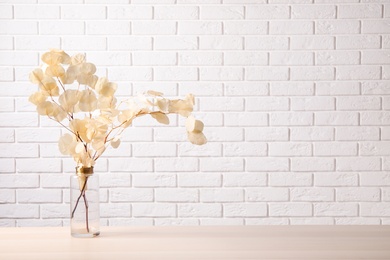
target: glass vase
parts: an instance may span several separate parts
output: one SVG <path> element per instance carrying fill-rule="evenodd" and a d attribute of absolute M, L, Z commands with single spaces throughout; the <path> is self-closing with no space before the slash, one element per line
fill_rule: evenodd
<path fill-rule="evenodd" d="M 100 223 L 99 200 L 99 175 L 94 174 L 93 167 L 76 167 L 76 174 L 71 176 L 70 187 L 70 210 L 71 218 L 70 222 L 71 230 L 71 235 L 74 237 L 94 237 L 100 235 Z"/>

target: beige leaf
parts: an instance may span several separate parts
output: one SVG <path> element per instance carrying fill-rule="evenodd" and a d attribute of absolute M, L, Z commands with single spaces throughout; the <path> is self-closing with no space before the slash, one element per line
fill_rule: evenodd
<path fill-rule="evenodd" d="M 45 73 L 47 76 L 54 77 L 63 77 L 65 75 L 65 71 L 63 67 L 60 65 L 51 65 L 46 68 Z"/>
<path fill-rule="evenodd" d="M 43 92 L 38 91 L 34 93 L 29 97 L 29 102 L 30 102 L 37 106 L 38 105 L 43 102 L 46 101 L 47 97 L 47 96 L 42 93 Z"/>
<path fill-rule="evenodd" d="M 116 137 L 110 142 L 112 147 L 116 149 L 117 148 L 118 148 L 121 142 L 119 138 L 120 137 Z"/>
<path fill-rule="evenodd" d="M 81 96 L 81 93 L 77 90 L 68 89 L 59 96 L 59 102 L 61 105 L 67 112 L 74 113 L 75 111 L 74 106 L 78 103 Z"/>
<path fill-rule="evenodd" d="M 29 77 L 31 82 L 35 84 L 40 84 L 42 80 L 44 77 L 43 71 L 40 69 L 38 68 L 34 70 L 30 73 Z"/>
<path fill-rule="evenodd" d="M 69 64 L 70 62 L 70 56 L 67 54 L 62 50 L 56 49 L 52 49 L 51 51 L 43 54 L 41 60 L 42 58 L 42 61 L 49 65 L 65 64 Z"/>
<path fill-rule="evenodd" d="M 202 121 L 198 120 L 196 120 L 192 115 L 188 117 L 186 121 L 186 128 L 188 132 L 202 132 L 204 127 L 204 125 Z"/>
<path fill-rule="evenodd" d="M 197 145 L 202 145 L 207 143 L 207 140 L 205 136 L 202 132 L 188 132 L 188 138 L 191 143 Z"/>
<path fill-rule="evenodd" d="M 74 149 L 75 141 L 75 136 L 67 133 L 60 137 L 58 144 L 60 152 L 65 155 L 70 155 L 72 150 Z"/>
<path fill-rule="evenodd" d="M 79 103 L 79 108 L 82 110 L 80 111 L 89 112 L 96 110 L 97 106 L 97 99 L 94 93 L 95 92 L 93 92 L 89 90 L 85 90 L 81 92 L 81 97 Z"/>
<path fill-rule="evenodd" d="M 168 125 L 169 124 L 169 120 L 168 116 L 163 113 L 159 112 L 154 112 L 150 114 L 153 118 L 154 118 L 160 123 Z"/>
<path fill-rule="evenodd" d="M 145 93 L 151 96 L 163 96 L 163 93 L 152 90 L 149 90 Z"/>
<path fill-rule="evenodd" d="M 53 78 L 49 77 L 44 77 L 42 80 L 40 85 L 39 86 L 41 90 L 45 92 L 45 94 L 52 96 L 58 96 L 59 94 L 59 89 L 56 82 Z"/>

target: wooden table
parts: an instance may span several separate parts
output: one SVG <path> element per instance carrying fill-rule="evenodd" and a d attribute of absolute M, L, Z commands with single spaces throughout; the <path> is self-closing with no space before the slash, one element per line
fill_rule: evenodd
<path fill-rule="evenodd" d="M 55 228 L 48 227 L 42 228 L 0 228 L 0 260 L 17 259 L 51 259 L 55 260 L 66 259 L 106 259 L 110 260 L 127 259 L 270 259 L 390 259 L 390 226 L 240 226 L 230 227 L 194 226 L 190 227 L 102 227 L 100 236 L 96 238 L 74 238 L 70 236 L 69 229 L 65 227 Z"/>

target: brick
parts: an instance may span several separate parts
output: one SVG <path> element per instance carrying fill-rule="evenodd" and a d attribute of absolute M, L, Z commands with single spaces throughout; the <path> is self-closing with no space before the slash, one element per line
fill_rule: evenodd
<path fill-rule="evenodd" d="M 270 203 L 269 206 L 269 216 L 277 217 L 290 216 L 288 217 L 295 216 L 312 216 L 312 205 L 308 203 Z"/>
<path fill-rule="evenodd" d="M 376 64 L 380 65 L 385 64 L 390 64 L 389 58 L 390 56 L 390 51 L 388 50 L 379 50 L 371 51 L 365 50 L 367 51 L 362 51 L 362 64 Z"/>
<path fill-rule="evenodd" d="M 330 127 L 294 127 L 290 128 L 290 137 L 292 141 L 330 141 L 334 139 L 334 129 Z"/>
<path fill-rule="evenodd" d="M 32 205 L 24 204 L 26 205 L 16 204 L 0 204 L 0 212 L 2 212 L 2 218 L 12 218 L 16 219 L 25 218 L 39 218 L 39 205 Z"/>
<path fill-rule="evenodd" d="M 316 53 L 316 64 L 321 65 L 348 65 L 359 64 L 360 62 L 360 53 L 356 51 L 322 51 Z"/>
<path fill-rule="evenodd" d="M 61 227 L 63 226 L 63 222 L 62 220 L 50 219 L 43 219 L 45 220 L 39 219 L 19 219 L 21 220 L 17 220 L 16 226 L 19 227 Z"/>
<path fill-rule="evenodd" d="M 270 34 L 276 34 L 283 35 L 287 34 L 302 35 L 313 34 L 314 32 L 314 23 L 310 21 L 270 21 L 269 30 Z"/>
<path fill-rule="evenodd" d="M 19 65 L 38 65 L 38 57 L 37 53 L 31 52 L 1 52 L 0 55 L 0 66 Z"/>
<path fill-rule="evenodd" d="M 44 189 L 40 190 L 22 189 L 18 189 L 17 192 L 17 199 L 19 203 L 58 203 L 62 202 L 62 191 L 57 189 Z"/>
<path fill-rule="evenodd" d="M 349 36 L 337 36 L 336 39 L 336 49 L 344 49 L 348 50 L 355 49 L 359 50 L 362 49 L 378 49 L 380 48 L 381 40 L 379 35 L 351 35 Z"/>
<path fill-rule="evenodd" d="M 249 36 L 245 37 L 245 49 L 252 50 L 262 50 L 266 51 L 271 50 L 287 50 L 289 47 L 289 41 L 288 37 L 280 36 Z"/>
<path fill-rule="evenodd" d="M 200 80 L 210 80 L 232 81 L 243 80 L 244 75 L 244 71 L 242 68 L 238 67 L 201 67 L 200 70 Z"/>
<path fill-rule="evenodd" d="M 62 45 L 64 49 L 71 51 L 82 51 L 87 49 L 91 51 L 97 51 L 106 50 L 107 46 L 106 39 L 105 37 L 95 36 L 67 36 L 62 38 Z M 90 56 L 90 53 L 88 53 L 88 60 Z M 98 65 L 102 65 L 104 64 L 100 64 Z"/>
<path fill-rule="evenodd" d="M 390 47 L 390 35 L 383 35 L 382 38 L 382 48 L 385 49 L 389 49 Z"/>
<path fill-rule="evenodd" d="M 358 216 L 358 204 L 356 203 L 314 203 L 314 216 L 318 217 L 331 216 Z"/>
<path fill-rule="evenodd" d="M 379 218 L 378 219 L 372 218 L 364 218 L 358 217 L 360 218 L 335 218 L 335 224 L 338 225 L 380 225 L 380 221 L 381 222 Z"/>
<path fill-rule="evenodd" d="M 240 65 L 244 66 L 261 65 L 267 65 L 268 63 L 268 54 L 265 52 L 250 52 L 244 51 L 246 52 L 228 52 L 224 53 L 224 65 Z"/>
<path fill-rule="evenodd" d="M 225 20 L 240 19 L 244 19 L 244 7 L 240 6 L 230 6 L 224 5 L 226 6 L 201 6 L 200 17 L 201 19 L 208 20 L 222 20 L 227 19 Z"/>
<path fill-rule="evenodd" d="M 11 143 L 15 142 L 15 133 L 14 129 L 8 128 L 1 128 L 0 131 L 0 142 L 3 143 Z"/>
<path fill-rule="evenodd" d="M 290 37 L 290 48 L 293 50 L 303 50 L 301 49 L 308 50 L 331 50 L 335 48 L 335 37 L 329 36 L 294 36 L 294 35 Z"/>
<path fill-rule="evenodd" d="M 163 189 L 155 189 L 155 193 L 156 201 L 159 202 L 198 202 L 199 200 L 199 193 L 197 189 L 191 189 L 185 188 L 187 189 L 169 188 L 165 188 Z"/>
<path fill-rule="evenodd" d="M 15 172 L 15 164 L 14 159 L 5 159 L 1 158 L 0 161 L 0 173 L 11 173 Z"/>
<path fill-rule="evenodd" d="M 61 172 L 61 160 L 59 159 L 52 159 L 54 158 L 46 159 L 41 159 L 43 158 L 35 159 L 26 159 L 22 158 L 24 159 L 16 159 L 16 170 L 21 173 L 56 173 Z"/>
<path fill-rule="evenodd" d="M 380 170 L 381 166 L 381 162 L 379 157 L 350 157 L 352 158 L 344 157 L 338 157 L 340 158 L 336 158 L 336 170 L 339 171 L 376 171 Z"/>
<path fill-rule="evenodd" d="M 302 96 L 313 95 L 314 93 L 314 84 L 309 82 L 271 82 L 270 85 L 270 94 L 273 96 Z"/>
<path fill-rule="evenodd" d="M 287 67 L 278 67 L 274 66 L 270 67 L 265 67 L 258 66 L 254 67 L 249 67 L 245 69 L 245 74 L 246 80 L 251 81 L 284 81 L 289 79 L 289 68 Z"/>
<path fill-rule="evenodd" d="M 110 201 L 113 202 L 149 202 L 153 201 L 154 196 L 152 195 L 154 194 L 153 189 L 144 188 L 140 189 L 136 188 L 114 188 L 110 190 Z"/>
<path fill-rule="evenodd" d="M 75 35 L 81 35 L 85 34 L 85 23 L 81 21 L 77 21 L 55 20 L 56 21 L 52 21 L 43 23 L 39 23 L 39 33 L 43 35 Z M 97 27 L 96 30 L 98 29 Z M 89 28 L 88 31 L 90 30 Z"/>
<path fill-rule="evenodd" d="M 178 22 L 178 34 L 181 35 L 213 35 L 222 34 L 222 22 L 212 21 L 182 21 Z"/>
<path fill-rule="evenodd" d="M 369 112 L 362 112 L 360 122 L 361 120 L 361 125 L 390 125 L 390 113 L 389 115 L 388 111 L 371 111 Z"/>
<path fill-rule="evenodd" d="M 156 36 L 154 39 L 154 45 L 156 50 L 190 50 L 197 49 L 198 47 L 198 41 L 197 37 L 193 36 Z"/>
<path fill-rule="evenodd" d="M 270 55 L 270 65 L 313 65 L 314 63 L 314 57 L 313 53 L 309 52 L 293 52 L 289 51 L 291 52 L 272 52 Z"/>
<path fill-rule="evenodd" d="M 257 157 L 253 157 L 251 158 L 247 158 L 246 161 L 245 168 L 246 166 L 246 171 L 252 172 L 263 171 L 288 171 L 290 167 L 289 164 L 289 159 L 287 158 L 279 158 L 269 157 L 265 158 Z"/>
<path fill-rule="evenodd" d="M 192 20 L 199 19 L 199 8 L 196 6 L 155 6 L 154 9 L 154 19 L 163 20 Z"/>
<path fill-rule="evenodd" d="M 222 179 L 220 174 L 214 173 L 180 173 L 178 176 L 178 186 L 181 187 L 220 187 L 222 183 Z"/>
<path fill-rule="evenodd" d="M 334 222 L 332 218 L 318 217 L 314 218 L 290 218 L 290 225 L 334 225 Z"/>
<path fill-rule="evenodd" d="M 16 201 L 15 190 L 9 189 L 1 189 L 0 192 L 0 204 L 6 204 L 15 203 Z"/>
<path fill-rule="evenodd" d="M 379 140 L 379 128 L 377 127 L 370 127 L 361 126 L 357 127 L 337 127 L 336 130 L 336 135 L 335 140 L 349 141 L 356 140 L 354 141 L 373 140 Z"/>
<path fill-rule="evenodd" d="M 5 158 L 14 158 L 33 157 L 38 157 L 38 145 L 36 144 L 21 144 L 14 143 L 10 144 L 0 144 L 0 157 Z"/>
<path fill-rule="evenodd" d="M 153 226 L 154 224 L 154 222 L 152 218 L 111 218 L 108 220 L 110 226 Z"/>
<path fill-rule="evenodd" d="M 243 114 L 241 113 L 229 113 L 225 114 L 224 118 L 225 122 L 224 122 L 226 126 L 264 126 L 268 125 L 268 115 L 265 113 L 247 112 Z"/>
<path fill-rule="evenodd" d="M 205 96 L 221 96 L 223 92 L 223 84 L 218 82 L 187 82 L 185 83 L 179 83 L 179 88 L 178 86 L 179 94 L 180 96 L 184 96 L 188 93 L 194 93 L 194 95 L 198 97 Z"/>
<path fill-rule="evenodd" d="M 223 24 L 223 33 L 227 35 L 263 35 L 267 34 L 268 28 L 268 23 L 265 21 L 224 21 Z"/>
<path fill-rule="evenodd" d="M 297 97 L 293 97 L 295 98 L 291 98 L 291 109 L 297 111 L 318 111 L 335 110 L 335 101 L 333 97 L 305 97 L 301 98 Z"/>
<path fill-rule="evenodd" d="M 356 20 L 320 20 L 315 22 L 315 34 L 337 35 L 338 34 L 359 34 L 360 32 L 360 21 Z"/>
<path fill-rule="evenodd" d="M 291 14 L 291 18 L 294 19 L 329 19 L 336 18 L 336 7 L 332 5 L 293 5 L 292 7 Z"/>
<path fill-rule="evenodd" d="M 64 188 L 69 189 L 70 183 L 70 179 L 69 174 L 43 174 L 39 176 L 40 178 L 40 186 L 43 188 Z M 39 180 L 37 181 L 38 185 L 36 186 L 39 186 Z"/>
<path fill-rule="evenodd" d="M 118 81 L 122 80 L 127 81 L 151 81 L 152 79 L 152 69 L 150 68 L 138 67 L 110 67 L 109 71 L 108 72 L 109 78 L 115 79 Z"/>
<path fill-rule="evenodd" d="M 11 36 L 3 36 L 2 34 L 1 39 L 2 41 L 0 43 L 0 48 L 3 50 L 12 50 L 14 47 L 14 38 Z"/>
<path fill-rule="evenodd" d="M 245 140 L 250 141 L 287 141 L 289 138 L 289 132 L 288 128 L 282 127 L 257 127 L 253 128 L 254 127 L 246 129 L 245 134 Z"/>
<path fill-rule="evenodd" d="M 291 170 L 294 171 L 310 172 L 313 171 L 317 172 L 318 171 L 333 171 L 335 168 L 335 160 L 332 158 L 325 158 L 317 157 L 313 158 L 308 157 L 304 158 L 292 158 L 291 161 Z"/>
<path fill-rule="evenodd" d="M 340 81 L 338 82 L 317 82 L 316 85 L 316 94 L 322 96 L 327 95 L 331 96 L 350 95 L 359 95 L 360 93 L 360 86 L 359 82 L 347 81 Z"/>
<path fill-rule="evenodd" d="M 39 176 L 37 175 L 33 175 L 13 174 L 1 174 L 0 177 L 0 187 L 3 188 L 7 188 L 11 189 L 12 188 L 34 188 L 39 187 Z"/>
<path fill-rule="evenodd" d="M 357 156 L 358 154 L 358 147 L 357 143 L 347 142 L 316 142 L 314 145 L 314 155 L 317 156 Z"/>
<path fill-rule="evenodd" d="M 371 141 L 369 142 L 359 142 L 359 147 L 360 155 L 365 156 L 382 156 L 380 155 L 386 156 L 390 155 L 390 147 L 389 149 L 390 142 L 386 141 Z"/>
<path fill-rule="evenodd" d="M 8 5 L 2 4 L 2 7 L 0 11 L 0 19 L 12 19 L 13 17 L 13 7 L 12 5 Z"/>
<path fill-rule="evenodd" d="M 268 87 L 267 83 L 263 82 L 229 82 L 224 84 L 225 86 L 225 95 L 228 96 L 245 96 L 250 95 L 248 96 L 259 95 L 267 95 L 268 93 Z"/>
<path fill-rule="evenodd" d="M 279 5 L 263 5 L 259 6 L 253 5 L 249 7 L 248 7 L 246 11 L 246 19 L 259 19 L 263 20 L 286 19 L 290 18 L 290 10 L 289 6 Z"/>
<path fill-rule="evenodd" d="M 29 36 L 26 35 L 22 36 L 15 36 L 15 49 L 18 50 L 40 50 L 45 51 L 51 48 L 60 48 L 61 41 L 60 37 L 54 36 Z"/>
<path fill-rule="evenodd" d="M 361 19 L 368 18 L 378 18 L 382 17 L 382 5 L 378 4 L 359 4 L 357 5 L 342 5 L 338 6 L 338 18 L 342 19 L 347 18 L 357 18 Z"/>
<path fill-rule="evenodd" d="M 146 36 L 112 36 L 108 38 L 108 49 L 111 50 L 128 50 L 126 51 L 133 50 L 151 50 L 152 48 L 152 37 Z M 88 40 L 89 37 L 88 37 L 83 36 Z M 103 38 L 105 43 L 105 38 Z"/>
<path fill-rule="evenodd" d="M 109 5 L 108 8 L 108 18 L 113 20 L 115 19 L 122 20 L 135 20 L 152 19 L 153 15 L 153 8 L 150 6 L 145 5 L 145 6 L 123 5 Z"/>
<path fill-rule="evenodd" d="M 18 142 L 24 142 L 29 143 L 40 142 L 38 143 L 45 142 L 57 142 L 61 134 L 60 130 L 58 129 L 54 129 L 32 128 L 27 128 L 25 129 L 16 129 L 16 137 Z"/>
<path fill-rule="evenodd" d="M 267 181 L 267 177 L 266 173 L 227 173 L 223 175 L 223 186 L 226 187 L 251 187 L 266 186 Z M 247 191 L 245 191 L 246 196 L 248 195 Z"/>
<path fill-rule="evenodd" d="M 381 75 L 380 77 L 381 70 L 379 66 L 365 66 L 359 65 L 361 66 L 349 66 L 337 67 L 336 70 L 336 79 L 339 80 L 371 80 L 380 79 Z"/>
<path fill-rule="evenodd" d="M 361 203 L 360 206 L 360 215 L 364 217 L 371 217 L 375 216 L 376 217 L 380 216 L 382 217 L 386 217 L 390 216 L 390 203 L 386 202 L 380 202 L 376 203 Z"/>
<path fill-rule="evenodd" d="M 135 21 L 133 22 L 132 23 L 132 34 L 137 35 L 164 35 L 175 34 L 176 32 L 176 22 L 172 21 Z"/>
<path fill-rule="evenodd" d="M 160 67 L 154 69 L 154 77 L 156 80 L 169 81 L 185 81 L 198 80 L 198 72 L 197 68 L 193 67 L 168 67 L 164 68 Z"/>
<path fill-rule="evenodd" d="M 317 188 L 319 187 L 311 188 L 303 188 L 298 187 L 294 188 L 290 188 L 290 191 L 291 201 L 312 202 L 316 201 L 317 202 L 334 201 L 335 196 L 334 193 L 334 189 L 330 188 Z"/>
<path fill-rule="evenodd" d="M 240 156 L 266 156 L 267 154 L 267 145 L 263 143 L 257 142 L 247 142 L 245 143 L 224 143 L 223 150 L 224 157 L 225 156 L 233 156 L 231 157 Z"/>
<path fill-rule="evenodd" d="M 204 65 L 208 66 L 215 65 L 222 65 L 223 59 L 223 53 L 217 52 L 202 52 L 196 51 L 198 52 L 180 52 L 178 55 L 179 65 Z M 154 54 L 156 52 L 153 52 L 153 56 Z"/>
<path fill-rule="evenodd" d="M 133 174 L 132 182 L 134 187 L 172 187 L 176 186 L 177 181 L 176 180 L 176 175 L 174 174 L 159 174 L 151 173 L 153 174 L 144 173 L 142 174 Z"/>
<path fill-rule="evenodd" d="M 312 153 L 312 148 L 311 144 L 307 143 L 270 143 L 269 146 L 269 155 L 272 156 L 310 156 Z"/>
<path fill-rule="evenodd" d="M 157 226 L 194 226 L 199 225 L 199 220 L 195 219 L 184 219 L 166 218 L 160 218 L 154 220 L 154 225 Z M 153 223 L 149 224 L 152 225 L 153 225 Z"/>
<path fill-rule="evenodd" d="M 222 35 L 220 36 L 201 36 L 200 39 L 200 47 L 198 47 L 202 50 L 242 50 L 243 48 L 243 38 L 239 36 Z"/>
<path fill-rule="evenodd" d="M 381 140 L 390 140 L 390 127 L 382 127 L 381 130 Z"/>
<path fill-rule="evenodd" d="M 165 172 L 174 171 L 172 172 L 181 171 L 186 172 L 197 171 L 198 169 L 198 159 L 196 158 L 166 158 L 162 159 L 158 158 L 156 159 L 155 160 L 155 171 L 158 172 Z"/>
<path fill-rule="evenodd" d="M 9 20 L 5 20 L 1 22 L 0 29 L 0 34 L 5 35 L 25 35 L 25 34 L 29 35 L 33 35 L 38 34 L 38 22 L 33 21 L 29 21 Z"/>
<path fill-rule="evenodd" d="M 243 171 L 244 169 L 244 159 L 242 158 L 201 158 L 200 161 L 200 170 L 203 172 L 228 172 Z"/>
<path fill-rule="evenodd" d="M 3 112 L 13 112 L 15 111 L 15 107 L 14 103 L 15 103 L 14 99 L 10 98 L 0 98 L 0 111 Z M 1 136 L 0 138 L 2 138 Z"/>
<path fill-rule="evenodd" d="M 131 205 L 128 203 L 100 203 L 100 217 L 116 217 L 114 218 L 123 217 L 130 217 L 131 215 Z"/>
<path fill-rule="evenodd" d="M 315 173 L 314 176 L 314 184 L 315 186 L 324 187 L 333 187 L 352 186 L 357 186 L 358 184 L 359 179 L 358 174 L 354 173 L 344 172 L 334 172 L 330 173 Z"/>
<path fill-rule="evenodd" d="M 379 188 L 351 187 L 347 187 L 349 188 L 337 188 L 336 191 L 336 201 L 349 202 L 355 201 L 358 202 L 376 201 L 380 201 L 380 194 L 381 192 Z"/>
<path fill-rule="evenodd" d="M 251 111 L 276 111 L 289 110 L 289 99 L 284 97 L 260 97 L 252 98 L 248 97 L 250 98 L 246 98 L 246 110 Z"/>
<path fill-rule="evenodd" d="M 110 171 L 119 172 L 129 172 L 127 171 L 136 172 L 149 172 L 153 170 L 153 160 L 149 158 L 128 158 L 124 160 L 122 157 L 122 159 L 118 158 L 113 158 L 109 159 L 110 164 L 109 169 Z"/>
<path fill-rule="evenodd" d="M 165 157 L 176 156 L 177 152 L 176 151 L 176 144 L 170 143 L 137 143 L 132 145 L 133 149 L 133 155 L 136 157 Z"/>
<path fill-rule="evenodd" d="M 200 225 L 218 226 L 225 226 L 229 225 L 232 226 L 243 225 L 244 223 L 244 219 L 240 218 L 210 218 L 208 219 L 200 219 Z"/>
<path fill-rule="evenodd" d="M 110 20 L 112 21 L 87 21 L 86 24 L 86 34 L 89 35 L 126 35 L 130 34 L 130 22 L 126 21 L 116 21 Z"/>
<path fill-rule="evenodd" d="M 317 66 L 313 67 L 292 67 L 291 70 L 291 80 L 303 80 L 301 81 L 309 80 L 307 81 L 314 80 L 333 80 L 335 76 L 335 70 L 333 67 L 321 66 Z"/>
<path fill-rule="evenodd" d="M 237 203 L 231 203 L 227 204 L 223 204 L 223 215 L 227 217 L 263 217 L 267 215 L 267 205 L 264 203 L 253 203 L 249 204 Z"/>
<path fill-rule="evenodd" d="M 271 217 L 267 217 L 265 218 L 249 218 L 245 219 L 245 225 L 289 225 L 289 219 L 287 218 L 283 218 L 277 217 L 273 218 Z"/>
<path fill-rule="evenodd" d="M 184 203 L 178 205 L 178 213 L 179 217 L 221 217 L 222 215 L 222 205 L 217 203 L 204 203 L 184 204 Z"/>
<path fill-rule="evenodd" d="M 203 202 L 239 202 L 244 201 L 244 191 L 243 189 L 235 188 L 217 188 L 215 189 L 200 189 L 200 201 Z"/>
<path fill-rule="evenodd" d="M 15 5 L 14 8 L 14 18 L 19 19 L 59 19 L 60 17 L 60 10 L 59 6 L 51 5 Z"/>
<path fill-rule="evenodd" d="M 214 144 L 210 143 L 205 146 L 195 146 L 189 143 L 180 143 L 178 146 L 178 152 L 180 156 L 198 156 L 202 157 L 203 156 L 218 156 L 222 154 L 222 149 L 220 144 Z"/>
<path fill-rule="evenodd" d="M 313 125 L 313 113 L 309 112 L 278 112 L 270 114 L 270 125 L 273 126 L 304 126 Z"/>
<path fill-rule="evenodd" d="M 323 125 L 327 126 L 332 125 L 339 126 L 354 125 L 358 125 L 359 121 L 359 116 L 357 112 L 316 112 L 315 115 L 315 125 Z"/>
<path fill-rule="evenodd" d="M 258 201 L 264 202 L 289 201 L 289 192 L 288 188 L 275 188 L 265 187 L 263 188 L 249 188 L 245 189 L 245 200 L 249 202 L 260 202 Z"/>
<path fill-rule="evenodd" d="M 106 8 L 105 6 L 95 5 L 63 5 L 65 6 L 61 6 L 61 15 L 62 19 L 68 19 L 73 20 L 80 19 L 84 20 L 97 19 L 105 19 L 106 17 Z"/>

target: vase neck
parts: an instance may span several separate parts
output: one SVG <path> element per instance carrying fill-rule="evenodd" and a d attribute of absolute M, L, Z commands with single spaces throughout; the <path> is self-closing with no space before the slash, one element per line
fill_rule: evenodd
<path fill-rule="evenodd" d="M 78 166 L 76 168 L 76 174 L 79 175 L 90 175 L 94 173 L 94 169 L 92 165 L 91 167 Z"/>

